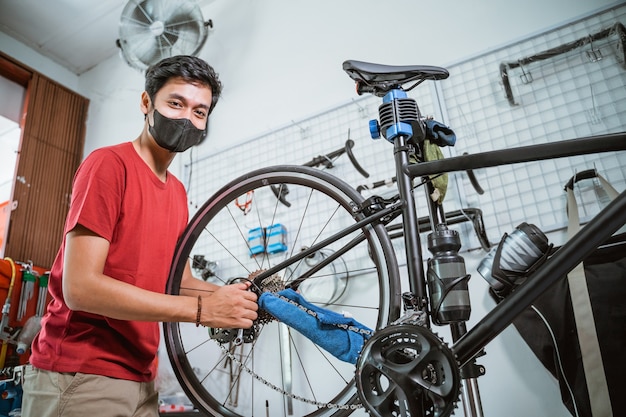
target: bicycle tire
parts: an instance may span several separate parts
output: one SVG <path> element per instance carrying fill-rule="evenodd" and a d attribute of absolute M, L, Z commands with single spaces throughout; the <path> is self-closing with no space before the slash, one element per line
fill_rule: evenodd
<path fill-rule="evenodd" d="M 323 240 L 327 235 L 363 218 L 355 209 L 363 200 L 362 196 L 342 180 L 317 169 L 301 166 L 276 166 L 253 171 L 232 181 L 214 194 L 195 214 L 178 243 L 166 289 L 168 294 L 179 294 L 182 272 L 189 259 L 198 251 L 220 264 L 214 278 L 217 283 L 224 283 L 233 277 L 247 277 L 251 273 L 287 259 L 301 247 Z M 207 330 L 190 323 L 164 323 L 164 340 L 173 370 L 185 393 L 199 410 L 210 415 L 233 417 L 257 415 L 342 416 L 351 414 L 359 401 L 354 380 L 354 365 L 339 361 L 293 330 L 286 330 L 274 321 L 262 326 L 252 343 L 244 343 L 237 347 L 242 352 L 232 355 L 265 381 L 260 381 L 245 371 L 209 337 Z M 358 230 L 366 235 L 366 240 L 342 255 L 342 262 L 346 262 L 352 275 L 345 295 L 330 305 L 319 302 L 325 308 L 348 311 L 360 322 L 373 329 L 382 328 L 399 316 L 401 299 L 398 267 L 392 243 L 383 225 L 377 222 Z M 281 254 L 250 257 L 246 231 L 251 228 L 277 223 L 289 224 L 289 250 Z M 254 194 L 251 212 L 246 215 L 234 208 L 232 201 L 252 190 Z M 280 204 L 270 187 L 279 184 L 289 185 L 291 208 Z M 344 247 L 348 237 L 330 245 L 330 250 Z M 293 360 L 290 369 L 284 359 L 288 350 Z M 319 404 L 335 404 L 341 407 L 324 407 Z M 301 286 L 300 290 L 307 298 L 307 289 Z M 318 279 L 333 279 L 314 275 Z M 284 391 L 272 390 L 272 385 Z M 297 398 L 312 400 L 313 404 Z"/>

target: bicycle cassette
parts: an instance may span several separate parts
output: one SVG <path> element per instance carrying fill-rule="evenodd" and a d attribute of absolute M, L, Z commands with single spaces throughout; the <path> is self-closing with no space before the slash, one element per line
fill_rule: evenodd
<path fill-rule="evenodd" d="M 383 417 L 393 416 L 412 417 L 447 417 L 452 413 L 458 400 L 460 391 L 460 373 L 458 364 L 453 353 L 441 339 L 426 327 L 408 324 L 395 324 L 378 331 L 365 344 L 356 365 L 356 382 L 358 394 L 363 405 L 372 416 Z"/>
<path fill-rule="evenodd" d="M 271 292 L 276 293 L 284 289 L 285 289 L 285 284 L 278 275 L 272 275 L 258 282 L 257 277 L 264 270 L 258 270 L 249 275 L 248 279 L 254 282 L 256 284 L 251 289 L 257 293 L 258 297 L 264 292 Z M 254 321 L 255 325 L 264 325 L 276 319 L 273 316 L 264 310 L 259 309 L 258 314 L 258 318 Z"/>

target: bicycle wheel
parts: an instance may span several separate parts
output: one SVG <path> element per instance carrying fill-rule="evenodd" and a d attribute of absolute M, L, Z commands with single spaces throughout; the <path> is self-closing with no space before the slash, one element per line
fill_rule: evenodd
<path fill-rule="evenodd" d="M 400 315 L 400 300 L 398 266 L 391 242 L 382 223 L 367 225 L 321 249 L 319 257 L 312 255 L 293 263 L 284 261 L 365 217 L 355 210 L 363 200 L 360 194 L 344 182 L 322 171 L 301 166 L 280 166 L 257 170 L 236 179 L 221 189 L 201 207 L 191 221 L 179 242 L 167 286 L 168 294 L 179 294 L 182 272 L 186 263 L 196 261 L 194 274 L 222 285 L 237 277 L 247 277 L 256 271 L 263 271 L 280 263 L 287 266 L 275 275 L 284 283 L 291 282 L 331 254 L 341 252 L 341 256 L 306 279 L 299 287 L 301 294 L 309 301 L 332 310 L 346 312 L 371 329 L 381 328 Z M 201 411 L 217 416 L 289 415 L 306 416 L 346 416 L 359 407 L 354 380 L 354 365 L 340 361 L 294 330 L 281 323 L 273 321 L 258 326 L 255 333 L 240 344 L 220 343 L 211 339 L 211 330 L 188 323 L 164 323 L 165 343 L 173 369 L 184 391 Z M 248 239 L 248 231 L 281 223 L 287 230 L 287 250 L 250 256 L 251 246 L 257 243 Z M 347 243 L 360 233 L 366 237 L 353 248 Z M 212 269 L 201 269 L 208 259 Z"/>

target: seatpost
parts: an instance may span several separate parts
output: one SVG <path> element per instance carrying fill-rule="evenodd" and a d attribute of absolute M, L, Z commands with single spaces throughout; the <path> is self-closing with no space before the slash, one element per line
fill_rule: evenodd
<path fill-rule="evenodd" d="M 407 143 L 408 137 L 400 134 L 394 141 L 394 147 L 397 183 L 400 196 L 404 202 L 402 209 L 403 215 L 403 225 L 406 247 L 405 249 L 406 253 L 410 292 L 416 295 L 419 303 L 418 308 L 426 313 L 428 301 L 426 290 L 426 281 L 423 266 L 421 261 L 422 257 L 422 248 L 420 240 L 418 221 L 412 184 L 412 178 L 406 175 L 403 170 L 404 166 L 409 163 L 409 156 Z"/>

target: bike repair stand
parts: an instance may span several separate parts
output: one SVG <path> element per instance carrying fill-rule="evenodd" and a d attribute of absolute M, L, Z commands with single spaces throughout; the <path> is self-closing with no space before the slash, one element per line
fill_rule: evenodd
<path fill-rule="evenodd" d="M 429 177 L 423 178 L 429 206 L 432 233 L 429 237 L 429 249 L 437 259 L 429 259 L 429 274 L 433 273 L 440 286 L 433 291 L 427 291 L 422 260 L 419 232 L 406 234 L 406 230 L 419 231 L 414 199 L 412 179 L 403 170 L 410 162 L 409 155 L 414 147 L 419 161 L 423 160 L 427 127 L 415 100 L 408 97 L 401 85 L 408 82 L 415 82 L 407 91 L 427 80 L 447 79 L 448 72 L 443 68 L 419 66 L 397 68 L 350 61 L 346 61 L 343 68 L 357 83 L 357 93 L 369 92 L 383 98 L 383 103 L 379 108 L 379 120 L 370 120 L 370 131 L 372 139 L 378 139 L 381 135 L 394 145 L 394 150 L 399 194 L 405 204 L 402 210 L 410 292 L 404 295 L 405 310 L 414 310 L 420 316 L 429 317 L 428 306 L 429 302 L 427 293 L 430 292 L 431 310 L 438 316 L 440 312 L 445 316 L 443 320 L 433 319 L 433 323 L 449 324 L 454 343 L 467 333 L 466 322 L 469 318 L 469 294 L 467 288 L 468 279 L 463 258 L 458 255 L 460 239 L 455 231 L 448 230 L 442 205 L 434 201 L 430 196 L 435 191 Z M 483 412 L 476 378 L 485 373 L 484 367 L 476 365 L 473 359 L 459 369 L 460 377 L 464 382 L 461 386 L 461 395 L 466 417 L 483 417 Z M 464 292 L 465 304 L 461 307 L 465 311 L 454 311 L 457 307 L 456 294 L 451 297 L 449 306 L 444 307 L 444 302 L 451 293 Z M 435 301 L 436 308 L 432 306 L 434 297 Z"/>
<path fill-rule="evenodd" d="M 453 341 L 459 340 L 467 331 L 466 324 L 471 309 L 467 283 L 470 276 L 466 274 L 464 259 L 457 254 L 462 245 L 458 233 L 447 228 L 443 206 L 431 198 L 435 188 L 429 178 L 424 178 L 432 231 L 428 238 L 428 249 L 434 256 L 428 262 L 429 287 L 434 274 L 436 285 L 441 287 L 429 290 L 432 318 L 435 324 L 449 324 Z M 413 143 L 423 159 L 424 151 L 423 143 L 427 133 L 417 103 L 402 90 L 392 90 L 386 95 L 379 110 L 380 121 L 370 121 L 370 130 L 374 139 L 376 130 L 382 128 L 387 130 L 385 137 L 401 149 L 405 149 L 409 138 L 413 138 Z M 477 382 L 477 378 L 485 373 L 485 368 L 471 360 L 460 368 L 460 376 L 464 382 L 461 386 L 461 398 L 466 417 L 483 417 L 483 411 Z M 424 282 L 423 266 L 408 262 L 409 276 L 414 276 L 416 280 L 410 280 L 410 296 L 403 300 L 412 300 L 405 307 L 426 311 L 427 298 L 425 289 L 415 281 Z M 409 209 L 403 210 L 404 226 L 414 230 L 418 230 L 414 211 Z M 400 195 L 407 201 L 407 205 L 415 205 L 412 193 L 406 190 L 412 190 L 412 184 L 399 184 Z M 421 252 L 419 241 L 407 241 L 407 256 L 414 251 Z M 400 168 L 409 162 L 405 152 L 396 152 L 396 158 L 403 158 L 396 162 Z M 459 309 L 458 292 L 465 292 L 465 299 Z M 396 178 L 410 181 L 398 171 Z M 443 307 L 448 296 L 451 308 Z"/>

